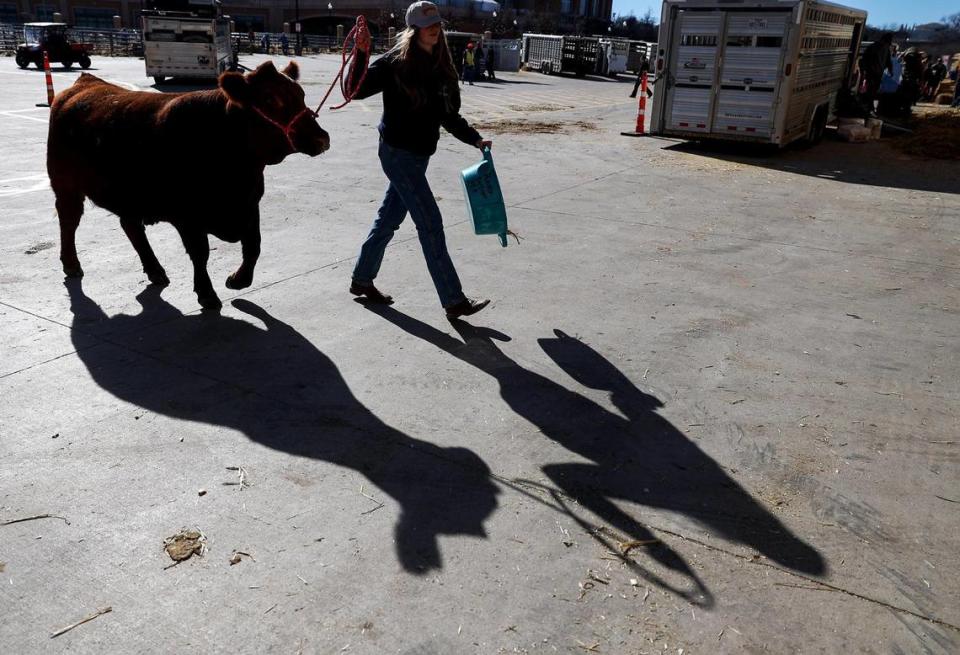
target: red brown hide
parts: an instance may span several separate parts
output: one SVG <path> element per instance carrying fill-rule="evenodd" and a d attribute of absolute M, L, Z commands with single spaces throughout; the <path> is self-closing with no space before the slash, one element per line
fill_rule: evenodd
<path fill-rule="evenodd" d="M 315 114 L 305 105 L 297 64 L 291 62 L 281 73 L 268 61 L 246 75 L 229 72 L 220 76 L 218 89 L 174 94 L 131 91 L 86 73 L 56 97 L 51 110 L 47 152 L 47 166 L 60 223 L 63 271 L 70 278 L 84 275 L 76 252 L 75 235 L 82 215 L 85 198 L 117 215 L 151 283 L 164 285 L 170 282 L 147 240 L 144 226 L 166 220 L 177 229 L 194 266 L 194 289 L 203 308 L 217 308 L 221 305 L 206 270 L 209 251 L 208 235 L 242 244 L 243 262 L 226 280 L 227 288 L 238 289 L 250 286 L 260 249 L 259 202 L 264 192 L 263 169 L 298 151 L 313 157 L 329 149 L 329 135 L 318 125 Z"/>

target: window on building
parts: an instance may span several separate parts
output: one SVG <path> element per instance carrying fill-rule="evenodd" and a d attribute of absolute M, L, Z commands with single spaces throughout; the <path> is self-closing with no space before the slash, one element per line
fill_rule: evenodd
<path fill-rule="evenodd" d="M 49 22 L 53 21 L 53 15 L 57 10 L 52 4 L 48 5 L 38 4 L 32 7 L 36 22 Z"/>
<path fill-rule="evenodd" d="M 74 19 L 74 26 L 79 27 L 98 29 L 109 29 L 113 27 L 113 18 L 115 11 L 109 8 L 99 8 L 77 7 L 73 9 Z"/>
<path fill-rule="evenodd" d="M 237 32 L 248 32 L 252 30 L 256 32 L 260 32 L 266 30 L 263 16 L 257 15 L 231 14 Z"/>
<path fill-rule="evenodd" d="M 17 5 L 13 3 L 0 3 L 0 23 L 15 23 L 19 22 L 18 17 Z"/>

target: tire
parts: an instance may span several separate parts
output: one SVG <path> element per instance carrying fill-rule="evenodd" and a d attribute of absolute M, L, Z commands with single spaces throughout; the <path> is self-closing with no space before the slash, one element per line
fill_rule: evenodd
<path fill-rule="evenodd" d="M 64 69 L 69 69 L 72 67 L 73 63 L 70 59 L 64 59 L 61 63 Z"/>
<path fill-rule="evenodd" d="M 24 53 L 18 52 L 15 56 L 16 63 L 21 69 L 25 69 L 29 66 L 30 62 L 29 58 Z"/>
<path fill-rule="evenodd" d="M 815 145 L 821 142 L 824 136 L 827 119 L 827 112 L 825 107 L 819 107 L 816 112 L 812 121 L 809 135 L 807 140 L 811 145 Z"/>
<path fill-rule="evenodd" d="M 92 62 L 90 58 L 86 53 L 80 56 L 78 61 L 81 68 L 85 70 L 90 68 Z"/>
<path fill-rule="evenodd" d="M 807 135 L 799 139 L 794 142 L 795 146 L 801 149 L 806 149 L 812 147 L 822 141 L 825 132 L 827 112 L 825 107 L 818 107 L 810 121 Z"/>
<path fill-rule="evenodd" d="M 162 85 L 166 79 L 165 76 L 159 75 L 157 76 L 153 76 L 153 79 L 156 85 Z"/>

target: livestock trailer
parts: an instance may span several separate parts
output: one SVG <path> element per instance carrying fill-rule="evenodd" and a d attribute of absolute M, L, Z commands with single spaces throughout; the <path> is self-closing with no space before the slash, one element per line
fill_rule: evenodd
<path fill-rule="evenodd" d="M 561 73 L 572 73 L 580 77 L 596 71 L 600 54 L 600 39 L 593 37 L 559 35 L 523 34 L 522 59 L 526 70 L 538 70 L 544 74 Z"/>
<path fill-rule="evenodd" d="M 855 86 L 855 69 L 860 41 L 867 15 L 865 11 L 817 0 L 664 0 L 655 68 L 660 79 L 651 114 L 651 133 L 682 138 L 732 140 L 784 145 L 799 139 L 819 141 L 828 122 L 834 119 L 838 94 Z"/>
<path fill-rule="evenodd" d="M 639 71 L 639 68 L 645 56 L 650 63 L 652 73 L 657 48 L 657 44 L 649 42 L 636 40 L 630 40 L 626 66 L 626 69 L 635 73 Z"/>
<path fill-rule="evenodd" d="M 630 42 L 624 39 L 599 38 L 599 53 L 596 70 L 597 74 L 614 77 L 619 73 L 626 72 L 628 59 L 630 48 Z"/>
<path fill-rule="evenodd" d="M 141 11 L 141 17 L 146 75 L 153 77 L 158 84 L 168 77 L 203 78 L 216 78 L 224 71 L 233 69 L 235 65 L 230 29 L 230 19 L 220 13 L 220 3 L 209 0 L 196 2 L 179 0 L 154 0 L 148 4 L 151 8 Z"/>

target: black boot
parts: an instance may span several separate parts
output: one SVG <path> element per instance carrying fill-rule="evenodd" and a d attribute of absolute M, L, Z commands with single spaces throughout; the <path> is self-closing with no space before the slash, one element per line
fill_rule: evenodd
<path fill-rule="evenodd" d="M 481 301 L 477 301 L 467 298 L 460 302 L 445 308 L 447 319 L 454 319 L 474 314 L 485 308 L 491 300 L 487 299 Z"/>
<path fill-rule="evenodd" d="M 382 293 L 372 284 L 359 283 L 354 281 L 351 284 L 349 289 L 350 293 L 356 296 L 366 297 L 369 302 L 380 304 L 392 304 L 393 300 L 391 296 Z"/>

